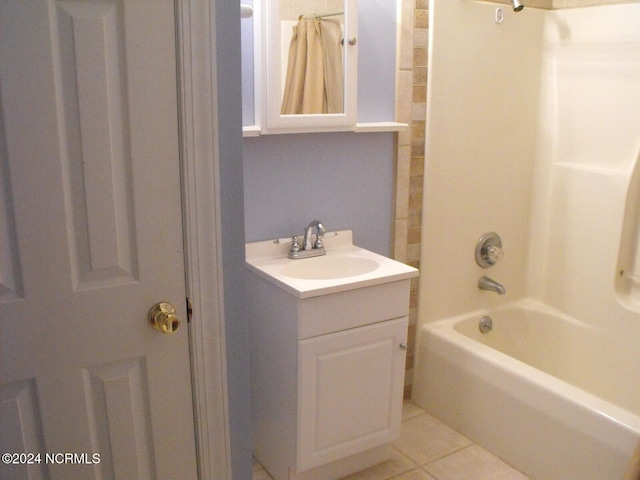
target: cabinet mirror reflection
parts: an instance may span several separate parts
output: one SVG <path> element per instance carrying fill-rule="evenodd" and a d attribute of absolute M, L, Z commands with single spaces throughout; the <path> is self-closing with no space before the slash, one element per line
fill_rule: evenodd
<path fill-rule="evenodd" d="M 263 133 L 308 130 L 324 131 L 352 129 L 355 124 L 356 101 L 357 39 L 357 19 L 356 0 L 264 0 L 264 34 L 266 41 L 262 63 L 266 88 L 264 92 L 266 123 L 262 125 Z"/>
<path fill-rule="evenodd" d="M 283 85 L 281 114 L 323 114 L 344 112 L 344 70 L 343 61 L 344 29 L 344 0 L 278 0 L 282 34 L 282 56 L 281 63 L 284 68 L 282 72 Z"/>

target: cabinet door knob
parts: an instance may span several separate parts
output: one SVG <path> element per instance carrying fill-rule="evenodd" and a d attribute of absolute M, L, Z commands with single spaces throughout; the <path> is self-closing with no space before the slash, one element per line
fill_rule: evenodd
<path fill-rule="evenodd" d="M 357 38 L 354 36 L 350 36 L 348 39 L 348 44 L 352 46 L 356 45 L 357 43 Z M 344 45 L 344 38 L 342 38 L 340 43 L 342 44 L 340 45 Z"/>
<path fill-rule="evenodd" d="M 404 342 L 399 344 L 399 348 L 403 350 L 407 350 L 408 347 L 406 343 L 405 344 Z"/>

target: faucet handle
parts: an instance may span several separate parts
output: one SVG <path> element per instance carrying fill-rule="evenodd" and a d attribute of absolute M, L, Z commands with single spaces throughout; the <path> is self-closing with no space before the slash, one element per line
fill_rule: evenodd
<path fill-rule="evenodd" d="M 500 247 L 496 245 L 492 245 L 486 249 L 487 262 L 492 264 L 496 263 L 504 258 L 504 251 Z"/>
<path fill-rule="evenodd" d="M 323 248 L 323 243 L 324 231 L 321 231 L 319 230 L 316 235 L 316 239 L 314 243 L 314 248 L 319 249 Z"/>
<path fill-rule="evenodd" d="M 289 249 L 288 257 L 290 258 L 294 258 L 298 257 L 300 250 L 300 245 L 298 241 L 298 236 L 293 236 L 291 240 L 290 251 Z"/>
<path fill-rule="evenodd" d="M 317 229 L 316 234 L 316 239 L 314 244 L 314 248 L 319 249 L 323 248 L 323 238 L 325 234 L 326 230 L 324 226 L 320 221 L 316 221 L 317 226 L 316 229 Z"/>
<path fill-rule="evenodd" d="M 489 232 L 480 237 L 476 245 L 475 258 L 479 266 L 486 268 L 493 266 L 494 264 L 503 259 L 504 255 L 501 239 L 497 233 L 493 232 Z"/>

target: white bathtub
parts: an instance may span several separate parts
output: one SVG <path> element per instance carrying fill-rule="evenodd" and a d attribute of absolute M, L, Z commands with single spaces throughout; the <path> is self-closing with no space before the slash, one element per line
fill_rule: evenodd
<path fill-rule="evenodd" d="M 480 311 L 426 325 L 421 333 L 413 400 L 429 412 L 535 480 L 621 480 L 640 438 L 640 358 L 626 356 L 620 342 L 577 321 L 531 301 L 523 301 L 492 311 Z M 493 319 L 493 330 L 485 335 L 479 331 L 479 321 L 486 314 Z M 610 367 L 616 360 L 619 364 L 614 370 Z"/>

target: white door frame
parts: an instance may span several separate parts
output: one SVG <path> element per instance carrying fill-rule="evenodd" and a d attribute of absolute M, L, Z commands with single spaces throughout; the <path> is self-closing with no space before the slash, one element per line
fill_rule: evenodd
<path fill-rule="evenodd" d="M 221 233 L 218 124 L 216 74 L 216 50 L 214 30 L 215 0 L 176 0 L 177 19 L 179 123 L 180 127 L 185 246 L 187 281 L 187 293 L 194 311 L 193 321 L 189 324 L 196 444 L 198 455 L 199 480 L 231 480 L 230 445 L 224 321 Z"/>

